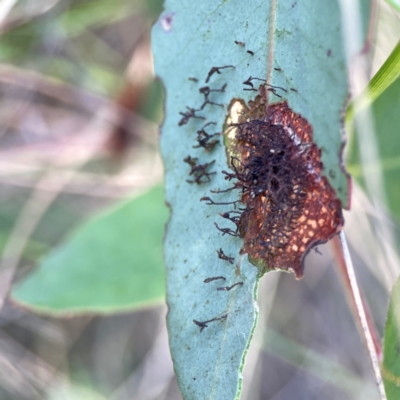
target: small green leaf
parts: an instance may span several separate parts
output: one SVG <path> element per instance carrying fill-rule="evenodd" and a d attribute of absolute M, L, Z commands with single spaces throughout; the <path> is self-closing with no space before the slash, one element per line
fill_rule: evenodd
<path fill-rule="evenodd" d="M 168 212 L 163 200 L 163 187 L 156 187 L 137 198 L 118 207 L 112 211 L 85 224 L 65 243 L 44 259 L 39 268 L 12 290 L 12 298 L 22 305 L 40 312 L 55 313 L 75 313 L 96 312 L 107 313 L 130 310 L 164 301 L 165 287 L 162 253 L 162 240 Z"/>
<path fill-rule="evenodd" d="M 371 104 L 376 100 L 385 92 L 388 87 L 394 83 L 400 75 L 400 41 L 385 62 L 369 83 L 367 87 L 349 106 L 346 113 L 346 121 L 348 125 L 351 122 L 355 114 Z"/>
<path fill-rule="evenodd" d="M 398 279 L 392 291 L 384 337 L 384 356 L 382 366 L 382 373 L 388 400 L 396 400 L 400 399 L 400 279 Z"/>

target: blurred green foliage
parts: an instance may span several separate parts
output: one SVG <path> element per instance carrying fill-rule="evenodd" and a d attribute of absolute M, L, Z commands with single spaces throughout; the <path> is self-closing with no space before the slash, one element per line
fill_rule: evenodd
<path fill-rule="evenodd" d="M 389 400 L 396 400 L 400 398 L 400 279 L 398 279 L 392 291 L 384 337 L 384 357 L 382 365 L 382 372 L 388 399 Z"/>
<path fill-rule="evenodd" d="M 91 312 L 108 313 L 131 310 L 164 301 L 165 288 L 162 249 L 162 241 L 164 228 L 169 213 L 163 201 L 163 187 L 157 187 L 120 207 L 83 225 L 73 236 L 41 262 L 39 268 L 13 290 L 12 295 L 17 302 L 36 311 L 51 313 L 82 313 Z"/>

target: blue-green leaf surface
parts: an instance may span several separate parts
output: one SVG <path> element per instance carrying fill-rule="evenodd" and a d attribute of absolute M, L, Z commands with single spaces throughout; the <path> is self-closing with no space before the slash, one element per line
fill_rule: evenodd
<path fill-rule="evenodd" d="M 279 92 L 294 111 L 303 115 L 313 126 L 315 140 L 321 149 L 326 174 L 344 205 L 348 202 L 347 180 L 339 166 L 341 116 L 348 92 L 346 65 L 342 41 L 341 16 L 338 2 L 294 1 L 213 1 L 189 2 L 181 0 L 167 0 L 165 4 L 165 11 L 153 29 L 153 45 L 156 73 L 163 82 L 166 92 L 166 114 L 161 137 L 161 148 L 166 170 L 166 199 L 172 210 L 165 241 L 165 259 L 167 270 L 167 299 L 169 307 L 168 322 L 171 352 L 178 381 L 184 399 L 234 399 L 239 397 L 244 358 L 257 318 L 256 291 L 259 277 L 257 268 L 249 263 L 246 255 L 240 255 L 241 239 L 222 234 L 213 225 L 236 228 L 218 214 L 230 210 L 229 206 L 209 206 L 198 200 L 207 195 L 218 201 L 230 201 L 239 199 L 238 193 L 212 194 L 211 189 L 223 189 L 230 186 L 220 171 L 229 169 L 222 143 L 210 152 L 194 148 L 196 133 L 204 124 L 203 120 L 191 119 L 187 125 L 177 126 L 186 107 L 200 108 L 204 98 L 197 89 L 205 85 L 205 77 L 212 66 L 235 65 L 212 76 L 208 85 L 215 90 L 228 83 L 225 93 L 214 93 L 209 98 L 225 107 L 206 105 L 203 111 L 198 113 L 206 118 L 206 122 L 215 121 L 215 132 L 221 132 L 229 103 L 234 97 L 248 101 L 254 97 L 254 92 L 244 91 L 242 83 L 250 76 L 267 79 L 272 84 L 297 91 Z M 210 170 L 217 173 L 211 177 L 211 182 L 199 185 L 188 183 L 190 167 L 182 160 L 189 155 L 198 158 L 198 163 L 215 162 Z M 201 332 L 192 320 L 204 321 L 226 314 L 227 318 L 212 322 Z M 233 265 L 217 257 L 216 250 L 221 249 L 235 260 Z M 218 286 L 244 282 L 230 291 L 216 291 Z M 202 282 L 207 278 L 220 275 L 226 277 L 226 281 Z M 363 20 L 368 14 L 368 1 L 363 1 Z M 279 97 L 271 95 L 270 102 L 280 101 Z M 211 125 L 208 133 L 214 132 Z M 235 40 L 246 45 L 235 44 Z"/>
<path fill-rule="evenodd" d="M 165 223 L 168 216 L 168 210 L 164 203 L 162 187 L 157 187 L 133 200 L 113 208 L 111 212 L 96 218 L 84 225 L 67 241 L 43 260 L 39 267 L 13 290 L 12 298 L 20 304 L 36 311 L 55 314 L 96 312 L 107 313 L 132 310 L 152 304 L 158 304 L 164 300 L 165 290 L 164 270 L 162 256 L 162 241 Z"/>

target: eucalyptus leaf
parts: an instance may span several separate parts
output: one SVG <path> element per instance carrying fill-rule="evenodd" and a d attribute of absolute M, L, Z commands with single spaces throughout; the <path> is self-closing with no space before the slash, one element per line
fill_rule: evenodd
<path fill-rule="evenodd" d="M 341 113 L 348 93 L 346 64 L 342 40 L 340 7 L 338 2 L 269 2 L 258 0 L 250 3 L 237 0 L 215 4 L 212 0 L 191 3 L 181 0 L 167 0 L 165 10 L 154 29 L 152 38 L 156 73 L 164 85 L 166 93 L 166 114 L 161 139 L 161 147 L 166 173 L 166 199 L 172 210 L 165 241 L 165 259 L 167 270 L 167 301 L 169 306 L 168 323 L 171 352 L 181 392 L 185 399 L 234 399 L 239 397 L 244 359 L 257 318 L 256 290 L 260 275 L 258 269 L 248 262 L 247 255 L 240 255 L 241 239 L 222 234 L 214 226 L 236 227 L 219 216 L 233 207 L 218 205 L 210 206 L 199 200 L 207 195 L 219 202 L 237 201 L 241 197 L 234 191 L 217 194 L 210 193 L 211 189 L 227 189 L 232 185 L 225 180 L 221 170 L 230 171 L 222 142 L 209 152 L 194 147 L 197 132 L 206 122 L 216 122 L 209 126 L 209 133 L 222 132 L 228 104 L 235 98 L 248 102 L 256 96 L 253 91 L 243 91 L 243 82 L 250 76 L 267 79 L 270 84 L 285 88 L 270 96 L 271 103 L 287 100 L 292 109 L 306 118 L 313 128 L 315 141 L 322 151 L 322 159 L 327 177 L 344 205 L 348 203 L 348 181 L 339 164 L 339 155 L 342 147 L 341 126 Z M 208 85 L 213 89 L 220 89 L 227 83 L 226 91 L 212 93 L 211 100 L 224 106 L 208 105 L 196 114 L 207 119 L 190 119 L 187 124 L 179 125 L 188 107 L 198 109 L 205 99 L 198 89 L 206 84 L 205 80 L 210 68 L 230 65 L 211 76 Z M 201 184 L 189 183 L 191 167 L 183 161 L 187 156 L 196 157 L 199 164 L 212 163 L 210 181 Z M 365 35 L 369 13 L 369 1 L 364 1 L 361 8 Z M 221 248 L 227 256 L 234 258 L 234 265 L 218 257 L 217 253 Z M 239 282 L 244 284 L 229 291 L 217 291 L 218 287 L 228 286 Z M 192 320 L 203 322 L 214 318 L 202 331 Z M 207 278 L 224 276 L 227 281 L 217 280 L 204 283 Z"/>
<path fill-rule="evenodd" d="M 89 312 L 108 313 L 127 311 L 162 302 L 165 295 L 165 282 L 162 255 L 162 242 L 164 227 L 169 212 L 163 201 L 163 187 L 156 187 L 135 199 L 114 208 L 109 212 L 86 223 L 68 240 L 45 258 L 37 269 L 13 289 L 12 294 L 13 300 L 24 306 L 39 312 L 57 314 L 72 313 L 76 314 Z"/>

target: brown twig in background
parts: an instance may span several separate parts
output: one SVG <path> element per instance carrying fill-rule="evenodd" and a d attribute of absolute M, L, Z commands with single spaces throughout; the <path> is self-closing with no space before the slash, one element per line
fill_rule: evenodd
<path fill-rule="evenodd" d="M 362 294 L 357 282 L 354 269 L 343 230 L 332 241 L 334 248 L 334 252 L 339 268 L 339 274 L 345 287 L 345 291 L 358 327 L 361 335 L 364 339 L 366 345 L 377 383 L 381 398 L 383 400 L 387 400 L 379 364 L 382 354 L 381 344 L 379 338 L 373 319 L 366 301 Z"/>

